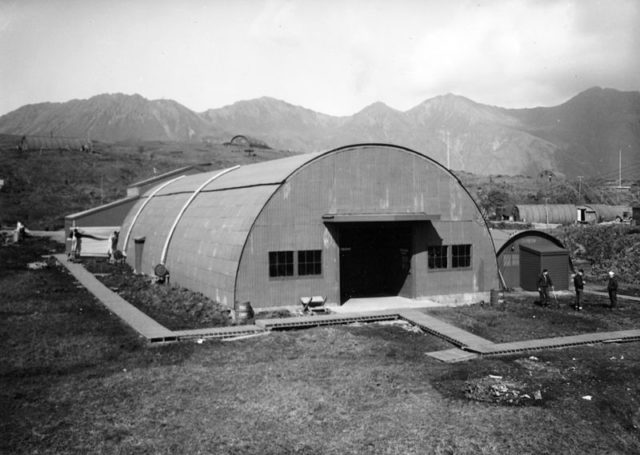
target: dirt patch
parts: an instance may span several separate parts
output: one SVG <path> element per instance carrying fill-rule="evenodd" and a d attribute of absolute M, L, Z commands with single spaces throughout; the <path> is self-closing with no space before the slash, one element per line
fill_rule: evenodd
<path fill-rule="evenodd" d="M 534 402 L 542 400 L 542 396 L 541 392 L 528 384 L 520 381 L 500 376 L 489 375 L 489 376 L 478 379 L 468 381 L 465 383 L 464 394 L 466 398 L 476 401 L 495 403 L 505 405 L 521 406 L 533 404 Z"/>
<path fill-rule="evenodd" d="M 111 264 L 103 259 L 90 259 L 83 262 L 88 271 L 92 272 L 106 286 L 159 323 L 171 330 L 179 330 L 227 326 L 233 324 L 231 309 L 199 293 L 165 283 L 158 283 L 151 277 L 140 275 L 135 275 L 130 267 L 126 264 Z"/>

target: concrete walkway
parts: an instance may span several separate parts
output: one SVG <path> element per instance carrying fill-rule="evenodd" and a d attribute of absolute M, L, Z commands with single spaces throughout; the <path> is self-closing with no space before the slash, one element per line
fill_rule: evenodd
<path fill-rule="evenodd" d="M 376 311 L 385 311 L 403 309 L 416 309 L 447 306 L 446 305 L 429 300 L 424 299 L 416 300 L 398 296 L 391 296 L 387 297 L 363 298 L 352 298 L 348 300 L 341 305 L 329 306 L 331 312 L 340 314 Z"/>
<path fill-rule="evenodd" d="M 257 319 L 253 325 L 248 325 L 172 331 L 164 327 L 123 299 L 104 285 L 80 264 L 68 261 L 64 254 L 53 255 L 73 276 L 109 309 L 143 337 L 152 343 L 177 341 L 187 339 L 215 338 L 224 339 L 242 338 L 251 335 L 265 333 L 271 330 L 366 322 L 371 322 L 401 319 L 419 327 L 424 331 L 439 337 L 453 344 L 456 348 L 427 353 L 432 357 L 445 362 L 465 361 L 482 356 L 510 354 L 520 352 L 606 342 L 631 341 L 640 341 L 640 330 L 605 332 L 505 343 L 495 343 L 423 313 L 412 307 L 391 309 L 376 311 L 348 312 L 273 319 Z M 360 302 L 363 306 L 368 302 Z M 367 307 L 371 309 L 371 301 Z"/>

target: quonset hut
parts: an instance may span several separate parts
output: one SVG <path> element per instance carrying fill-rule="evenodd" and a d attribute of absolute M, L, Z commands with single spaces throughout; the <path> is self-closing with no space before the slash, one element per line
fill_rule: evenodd
<path fill-rule="evenodd" d="M 127 259 L 144 273 L 151 274 L 161 263 L 170 273 L 171 282 L 198 292 L 229 306 L 248 300 L 254 308 L 261 308 L 296 305 L 303 296 L 322 295 L 331 303 L 343 303 L 353 297 L 401 296 L 413 299 L 430 299 L 456 303 L 466 303 L 489 298 L 489 292 L 498 286 L 497 262 L 491 235 L 476 204 L 458 179 L 443 166 L 423 154 L 403 147 L 381 144 L 364 144 L 343 147 L 323 153 L 308 154 L 179 178 L 163 184 L 146 193 L 127 216 L 121 230 L 119 249 L 126 251 Z"/>
<path fill-rule="evenodd" d="M 512 231 L 493 230 L 492 233 L 497 253 L 498 268 L 506 288 L 520 288 L 532 291 L 537 289 L 537 278 L 545 267 L 549 270 L 553 280 L 555 289 L 560 290 L 569 289 L 569 281 L 570 275 L 573 271 L 573 266 L 568 252 L 562 242 L 554 236 L 546 232 L 536 230 Z"/>

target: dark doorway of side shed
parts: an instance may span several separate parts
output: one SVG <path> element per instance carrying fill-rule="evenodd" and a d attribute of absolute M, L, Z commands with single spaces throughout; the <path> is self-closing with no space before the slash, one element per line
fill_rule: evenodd
<path fill-rule="evenodd" d="M 351 298 L 366 297 L 395 296 L 399 295 L 408 278 L 410 272 L 412 240 L 412 227 L 410 222 L 361 222 L 359 223 L 342 223 L 338 228 L 338 240 L 340 251 L 340 299 L 342 304 Z"/>

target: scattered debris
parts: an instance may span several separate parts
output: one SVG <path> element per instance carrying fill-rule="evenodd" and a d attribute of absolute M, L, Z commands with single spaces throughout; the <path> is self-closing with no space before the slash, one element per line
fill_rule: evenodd
<path fill-rule="evenodd" d="M 536 400 L 541 400 L 542 396 L 540 390 L 533 391 L 527 390 L 527 385 L 521 382 L 514 380 L 506 379 L 501 376 L 489 375 L 481 379 L 471 380 L 466 382 L 464 391 L 465 397 L 471 400 L 496 403 L 508 405 L 525 405 L 532 402 L 531 395 Z"/>

